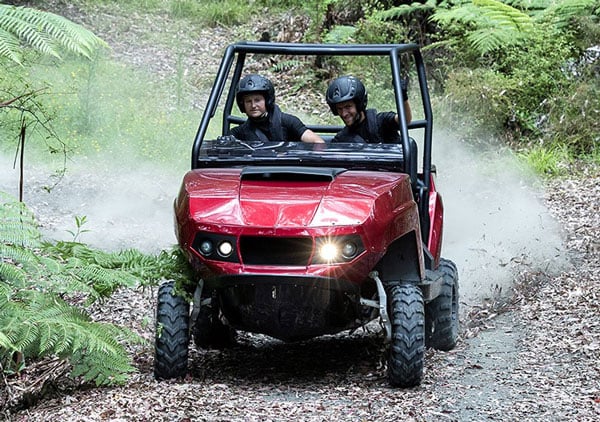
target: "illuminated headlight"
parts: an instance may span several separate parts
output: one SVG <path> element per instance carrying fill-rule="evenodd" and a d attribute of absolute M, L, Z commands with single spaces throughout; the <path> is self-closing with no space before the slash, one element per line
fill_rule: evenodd
<path fill-rule="evenodd" d="M 319 253 L 322 260 L 328 262 L 336 261 L 339 256 L 339 251 L 338 246 L 334 243 L 324 243 L 320 248 Z"/>
<path fill-rule="evenodd" d="M 219 255 L 223 257 L 227 257 L 230 256 L 233 251 L 233 245 L 228 241 L 222 241 L 218 246 L 218 251 Z"/>
<path fill-rule="evenodd" d="M 350 236 L 329 237 L 316 239 L 317 252 L 313 261 L 313 263 L 340 263 L 347 262 L 352 260 L 364 251 L 364 247 L 360 238 L 358 235 L 348 235 Z"/>

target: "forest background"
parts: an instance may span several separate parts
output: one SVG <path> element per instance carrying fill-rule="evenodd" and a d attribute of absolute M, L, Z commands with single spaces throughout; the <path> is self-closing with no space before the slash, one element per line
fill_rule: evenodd
<path fill-rule="evenodd" d="M 430 87 L 439 122 L 460 132 L 466 143 L 497 138 L 542 177 L 559 177 L 581 171 L 596 174 L 600 159 L 599 141 L 600 133 L 600 2 L 591 0 L 439 1 L 410 2 L 396 1 L 253 1 L 133 0 L 126 3 L 106 0 L 64 1 L 3 2 L 0 7 L 0 148 L 3 154 L 48 165 L 56 171 L 46 190 L 56 189 L 74 157 L 90 159 L 104 154 L 124 166 L 143 160 L 164 167 L 177 167 L 173 160 L 189 155 L 189 142 L 164 142 L 166 138 L 191 140 L 198 121 L 198 93 L 209 90 L 212 76 L 203 74 L 203 66 L 188 67 L 188 48 L 199 28 L 217 32 L 235 27 L 236 39 L 257 39 L 261 36 L 283 41 L 304 42 L 366 43 L 415 42 L 422 46 L 429 73 Z M 87 309 L 97 301 L 109 297 L 116 289 L 155 285 L 163 278 L 186 277 L 187 269 L 176 249 L 150 255 L 137 249 L 104 252 L 79 242 L 86 231 L 86 215 L 76 216 L 69 240 L 49 241 L 41 235 L 32 212 L 19 200 L 3 193 L 0 235 L 0 376 L 18 376 L 32 360 L 56 356 L 72 365 L 72 376 L 102 384 L 122 383 L 133 369 L 123 344 L 143 341 L 132 332 L 112 324 L 93 321 Z M 66 8 L 85 10 L 89 16 L 119 9 L 122 16 L 141 10 L 157 17 L 167 16 L 177 22 L 177 38 L 155 32 L 148 41 L 175 51 L 174 75 L 149 84 L 149 76 L 110 58 L 107 45 L 82 28 L 36 10 L 54 11 L 57 3 Z M 306 84 L 281 95 L 284 105 L 298 89 L 314 91 L 312 98 L 321 98 L 327 78 L 320 69 L 304 69 Z M 365 83 L 377 92 L 376 70 L 364 75 Z"/>

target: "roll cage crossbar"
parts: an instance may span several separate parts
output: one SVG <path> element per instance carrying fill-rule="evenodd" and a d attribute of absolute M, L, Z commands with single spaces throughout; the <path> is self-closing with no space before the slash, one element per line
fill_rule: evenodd
<path fill-rule="evenodd" d="M 215 117 L 220 99 L 226 87 L 231 69 L 235 62 L 235 67 L 230 81 L 228 93 L 223 109 L 222 134 L 227 136 L 231 124 L 244 122 L 240 117 L 232 115 L 237 85 L 241 77 L 247 54 L 297 56 L 388 56 L 390 61 L 392 80 L 403 148 L 405 163 L 410 163 L 414 152 L 410 145 L 408 129 L 423 129 L 423 153 L 422 157 L 423 171 L 422 179 L 418 177 L 416 167 L 404 166 L 409 175 L 413 189 L 423 199 L 427 197 L 426 193 L 430 190 L 432 134 L 433 118 L 427 84 L 425 67 L 421 53 L 417 44 L 320 44 L 253 42 L 244 41 L 229 45 L 226 49 L 217 74 L 193 144 L 191 165 L 192 169 L 199 168 L 200 148 L 207 132 L 210 120 Z M 402 63 L 400 59 L 403 54 L 408 54 L 413 56 L 422 102 L 424 119 L 406 123 L 406 111 L 402 100 L 401 89 Z M 326 126 L 306 125 L 312 130 L 323 133 L 335 133 L 342 127 L 338 126 Z M 420 201 L 420 215 L 427 221 L 427 201 Z"/>

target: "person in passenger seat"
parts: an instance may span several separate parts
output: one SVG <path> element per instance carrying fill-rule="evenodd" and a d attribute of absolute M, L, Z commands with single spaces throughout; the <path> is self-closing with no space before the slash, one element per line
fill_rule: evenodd
<path fill-rule="evenodd" d="M 353 76 L 343 76 L 331 81 L 326 92 L 326 100 L 333 114 L 339 116 L 344 121 L 345 127 L 333 137 L 332 142 L 363 143 L 400 143 L 398 115 L 394 112 L 378 112 L 374 109 L 367 109 L 368 97 L 367 91 L 363 83 L 357 78 Z M 411 122 L 412 114 L 407 92 L 408 79 L 401 80 L 401 86 L 407 123 Z"/>
<path fill-rule="evenodd" d="M 231 129 L 231 134 L 239 139 L 247 141 L 279 141 L 317 143 L 325 143 L 322 138 L 304 125 L 298 117 L 281 111 L 275 103 L 275 92 L 274 87 L 270 80 L 260 75 L 251 74 L 242 78 L 239 83 L 236 94 L 236 101 L 240 111 L 249 116 L 245 123 Z"/>

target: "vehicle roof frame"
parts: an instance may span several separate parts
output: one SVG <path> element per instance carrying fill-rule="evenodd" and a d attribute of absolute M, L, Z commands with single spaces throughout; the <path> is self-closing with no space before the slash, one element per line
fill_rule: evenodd
<path fill-rule="evenodd" d="M 423 169 L 422 188 L 427 192 L 430 186 L 433 117 L 426 78 L 426 72 L 423 58 L 417 44 L 319 44 L 258 42 L 242 41 L 229 45 L 226 49 L 213 84 L 192 148 L 192 169 L 197 168 L 200 148 L 206 134 L 211 119 L 215 117 L 220 99 L 225 89 L 230 71 L 235 61 L 235 66 L 224 108 L 222 126 L 223 133 L 227 133 L 231 120 L 231 113 L 235 100 L 235 89 L 242 73 L 247 54 L 306 56 L 389 56 L 397 111 L 399 118 L 405 163 L 411 161 L 411 152 L 409 142 L 408 129 L 424 128 L 422 157 Z M 406 123 L 406 113 L 401 93 L 401 63 L 400 58 L 402 54 L 412 54 L 415 63 L 423 108 L 424 119 Z M 409 174 L 412 186 L 416 189 L 419 183 L 415 169 L 410 169 Z"/>

